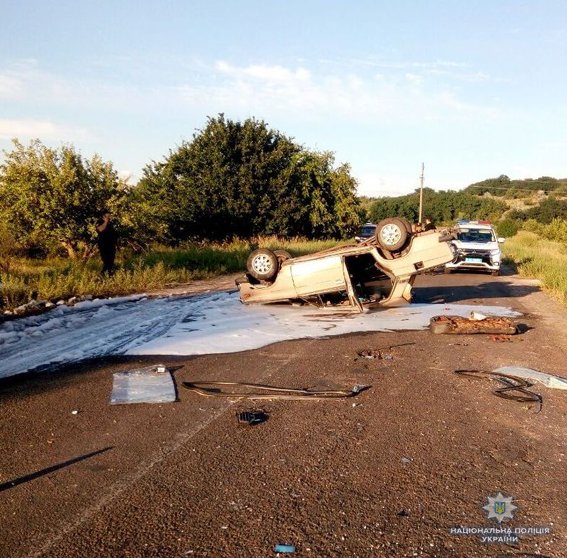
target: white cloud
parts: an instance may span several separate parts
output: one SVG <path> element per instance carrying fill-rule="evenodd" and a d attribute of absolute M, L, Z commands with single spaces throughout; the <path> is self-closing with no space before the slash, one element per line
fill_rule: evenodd
<path fill-rule="evenodd" d="M 23 89 L 21 80 L 15 77 L 8 74 L 3 74 L 5 75 L 0 75 L 0 98 L 9 99 L 18 98 L 22 93 Z"/>
<path fill-rule="evenodd" d="M 238 78 L 245 76 L 257 79 L 264 82 L 273 83 L 280 83 L 284 84 L 297 81 L 306 82 L 310 79 L 310 72 L 301 66 L 293 71 L 280 65 L 251 65 L 241 68 L 231 65 L 224 61 L 218 61 L 215 65 L 216 70 L 222 73 Z"/>
<path fill-rule="evenodd" d="M 353 71 L 341 72 L 336 71 L 314 72 L 302 66 L 287 68 L 280 65 L 235 65 L 225 61 L 218 61 L 214 64 L 212 80 L 202 83 L 187 83 L 174 88 L 175 93 L 189 105 L 211 107 L 213 112 L 235 112 L 259 115 L 297 116 L 299 111 L 307 121 L 314 121 L 321 118 L 345 118 L 360 122 L 413 122 L 437 120 L 441 121 L 476 119 L 483 116 L 494 118 L 499 114 L 497 109 L 474 104 L 458 98 L 456 93 L 442 81 L 430 83 L 420 71 L 389 74 L 370 75 Z M 457 63 L 435 62 L 430 67 L 456 67 Z M 419 64 L 411 67 L 419 71 Z"/>
<path fill-rule="evenodd" d="M 88 135 L 83 129 L 60 125 L 48 120 L 26 119 L 0 119 L 0 139 L 7 140 L 14 138 L 37 138 L 49 140 L 56 140 L 67 141 L 71 138 L 85 139 Z"/>
<path fill-rule="evenodd" d="M 497 115 L 496 109 L 479 106 L 460 98 L 441 78 L 434 80 L 427 78 L 426 71 L 460 68 L 459 63 L 442 61 L 400 65 L 406 72 L 385 72 L 373 75 L 352 64 L 346 69 L 344 65 L 326 66 L 317 72 L 300 63 L 293 67 L 286 67 L 280 64 L 260 64 L 238 65 L 223 60 L 207 65 L 197 61 L 189 80 L 175 84 L 159 85 L 159 80 L 153 80 L 151 85 L 84 80 L 79 78 L 68 78 L 42 70 L 38 63 L 34 60 L 16 64 L 0 74 L 0 96 L 15 98 L 48 106 L 80 107 L 90 111 L 124 110 L 131 112 L 153 110 L 157 105 L 171 111 L 191 112 L 203 115 L 221 112 L 254 115 L 269 119 L 297 118 L 299 113 L 303 119 L 313 123 L 321 119 L 340 118 L 359 123 L 407 122 L 464 120 L 486 116 L 493 118 Z M 387 63 L 374 65 L 388 68 Z"/>

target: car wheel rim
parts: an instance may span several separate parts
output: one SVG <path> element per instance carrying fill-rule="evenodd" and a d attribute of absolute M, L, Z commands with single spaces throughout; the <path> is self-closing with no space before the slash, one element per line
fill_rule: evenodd
<path fill-rule="evenodd" d="M 398 226 L 392 224 L 388 224 L 383 227 L 380 233 L 380 235 L 385 244 L 389 246 L 396 244 L 400 240 L 401 236 L 401 232 Z"/>
<path fill-rule="evenodd" d="M 270 258 L 264 255 L 260 255 L 254 258 L 253 264 L 253 268 L 257 273 L 264 274 L 272 270 L 272 263 Z"/>

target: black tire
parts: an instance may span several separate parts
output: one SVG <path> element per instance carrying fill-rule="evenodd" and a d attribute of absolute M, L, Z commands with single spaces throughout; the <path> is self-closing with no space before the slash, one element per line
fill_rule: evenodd
<path fill-rule="evenodd" d="M 405 245 L 409 237 L 409 233 L 403 221 L 397 218 L 388 218 L 378 222 L 376 229 L 376 238 L 379 245 L 386 250 L 392 252 L 402 249 Z"/>
<path fill-rule="evenodd" d="M 274 252 L 268 249 L 257 249 L 250 254 L 247 260 L 247 270 L 250 275 L 256 279 L 266 281 L 270 281 L 274 279 L 278 273 L 279 267 L 278 258 Z"/>
<path fill-rule="evenodd" d="M 412 225 L 409 220 L 408 220 L 404 218 L 396 218 L 398 219 L 403 223 L 408 233 L 411 234 L 412 232 Z"/>
<path fill-rule="evenodd" d="M 274 253 L 276 256 L 280 264 L 287 260 L 292 258 L 291 254 L 288 252 L 284 250 L 275 250 Z"/>

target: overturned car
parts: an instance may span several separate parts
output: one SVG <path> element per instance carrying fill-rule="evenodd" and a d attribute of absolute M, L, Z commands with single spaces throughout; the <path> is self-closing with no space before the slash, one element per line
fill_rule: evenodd
<path fill-rule="evenodd" d="M 453 238 L 448 231 L 423 230 L 403 219 L 391 218 L 376 224 L 376 235 L 356 245 L 346 245 L 305 256 L 293 258 L 283 250 L 258 249 L 252 252 L 248 258 L 246 280 L 237 282 L 240 293 L 240 300 L 244 303 L 270 303 L 288 301 L 299 301 L 324 306 L 337 305 L 357 311 L 362 311 L 364 306 L 395 306 L 411 301 L 411 290 L 417 274 L 445 264 L 454 259 L 454 248 L 449 241 Z"/>

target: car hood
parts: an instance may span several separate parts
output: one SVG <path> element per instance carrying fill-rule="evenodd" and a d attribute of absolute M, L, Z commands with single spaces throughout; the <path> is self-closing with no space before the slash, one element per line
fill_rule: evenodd
<path fill-rule="evenodd" d="M 499 249 L 499 244 L 496 242 L 490 242 L 486 243 L 478 242 L 465 242 L 454 240 L 453 242 L 454 246 L 458 249 L 465 250 L 494 250 Z"/>

